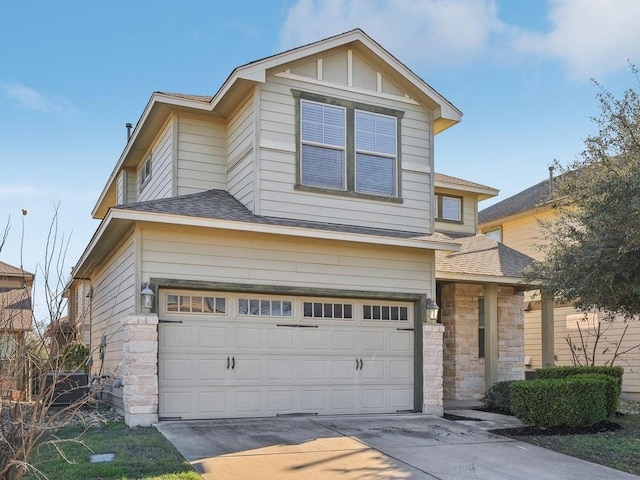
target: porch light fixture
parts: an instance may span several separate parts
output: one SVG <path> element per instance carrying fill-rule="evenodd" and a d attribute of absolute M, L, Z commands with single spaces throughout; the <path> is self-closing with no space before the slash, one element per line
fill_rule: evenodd
<path fill-rule="evenodd" d="M 144 313 L 150 313 L 152 306 L 153 302 L 153 298 L 155 294 L 151 288 L 149 283 L 144 283 L 141 293 L 141 303 L 142 309 Z"/>
<path fill-rule="evenodd" d="M 427 317 L 427 321 L 430 323 L 436 323 L 438 318 L 439 307 L 435 301 L 431 299 L 427 299 L 426 311 Z"/>

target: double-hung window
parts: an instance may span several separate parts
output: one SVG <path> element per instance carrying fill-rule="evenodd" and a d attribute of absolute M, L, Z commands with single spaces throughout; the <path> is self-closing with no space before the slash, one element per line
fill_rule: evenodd
<path fill-rule="evenodd" d="M 346 109 L 342 107 L 303 100 L 301 104 L 301 166 L 302 176 L 301 181 L 304 185 L 342 190 L 346 189 Z"/>
<path fill-rule="evenodd" d="M 352 196 L 398 200 L 400 196 L 400 181 L 399 126 L 402 112 L 384 108 L 376 107 L 294 91 L 299 109 L 299 169 L 298 188 L 318 190 L 324 193 L 337 193 Z"/>

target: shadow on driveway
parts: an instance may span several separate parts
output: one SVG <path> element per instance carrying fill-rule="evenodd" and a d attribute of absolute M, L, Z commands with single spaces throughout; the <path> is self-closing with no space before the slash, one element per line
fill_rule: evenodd
<path fill-rule="evenodd" d="M 601 479 L 605 480 L 633 479 L 638 477 L 493 434 L 471 425 L 462 424 L 433 416 L 414 414 L 376 415 L 309 417 L 282 417 L 173 422 L 160 422 L 156 427 L 200 473 L 207 480 L 277 479 L 282 480 L 457 479 L 499 480 L 503 479 L 570 480 Z"/>

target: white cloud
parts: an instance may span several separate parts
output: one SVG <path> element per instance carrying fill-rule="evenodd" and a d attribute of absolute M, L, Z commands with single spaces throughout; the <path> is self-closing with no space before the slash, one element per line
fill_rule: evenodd
<path fill-rule="evenodd" d="M 514 38 L 514 47 L 525 54 L 534 54 L 553 57 L 563 62 L 571 76 L 586 78 L 608 74 L 625 67 L 628 60 L 632 61 L 640 56 L 640 3 L 636 0 L 552 0 L 549 5 L 548 17 L 551 24 L 551 30 L 545 33 L 520 31 Z"/>
<path fill-rule="evenodd" d="M 564 66 L 570 76 L 580 78 L 598 77 L 625 68 L 627 60 L 638 61 L 640 54 L 640 0 L 549 0 L 547 7 L 548 28 L 535 30 L 509 25 L 502 21 L 496 0 L 298 0 L 290 8 L 281 32 L 281 48 L 291 48 L 359 27 L 364 30 L 382 45 L 408 64 L 433 63 L 439 65 L 455 65 L 468 64 L 488 58 L 526 61 L 536 58 L 557 60 Z M 517 5 L 507 4 L 503 8 L 521 8 Z"/>
<path fill-rule="evenodd" d="M 377 0 L 300 0 L 290 8 L 281 33 L 281 48 L 289 48 L 308 43 L 355 28 L 361 28 L 392 53 L 396 54 L 404 61 L 412 63 L 436 61 L 441 64 L 466 62 L 482 53 L 490 40 L 491 35 L 502 30 L 504 26 L 497 20 L 497 10 L 493 0 L 395 0 L 391 1 Z"/>
<path fill-rule="evenodd" d="M 47 97 L 41 93 L 34 89 L 18 83 L 0 83 L 0 90 L 5 98 L 15 102 L 22 108 L 29 110 L 47 113 L 60 114 L 70 113 L 73 109 L 68 101 L 59 97 Z"/>

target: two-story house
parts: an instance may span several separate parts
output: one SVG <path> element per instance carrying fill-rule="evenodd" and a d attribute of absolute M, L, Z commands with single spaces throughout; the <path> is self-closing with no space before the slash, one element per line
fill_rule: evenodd
<path fill-rule="evenodd" d="M 34 275 L 22 269 L 0 261 L 0 396 L 11 396 L 17 399 L 25 397 L 27 363 L 24 353 L 24 346 L 27 333 L 31 330 L 33 313 L 31 301 Z"/>
<path fill-rule="evenodd" d="M 615 364 L 624 368 L 622 396 L 631 399 L 640 399 L 640 344 L 640 322 L 617 319 L 612 322 L 601 322 L 605 315 L 597 314 L 584 315 L 570 305 L 547 302 L 534 292 L 529 292 L 525 300 L 525 354 L 527 370 L 534 370 L 546 364 L 573 365 L 575 355 L 582 364 L 587 363 L 581 341 L 586 341 L 589 359 L 594 355 L 597 363 L 610 362 L 615 352 L 627 352 L 615 360 Z M 534 185 L 481 211 L 479 215 L 479 231 L 536 259 L 542 259 L 542 252 L 539 248 L 545 241 L 540 229 L 540 222 L 552 222 L 556 214 L 551 200 L 554 182 L 558 180 L 553 178 L 551 168 L 549 178 Z M 598 330 L 602 333 L 597 346 L 593 340 Z M 545 324 L 549 325 L 547 335 L 543 332 Z M 570 347 L 569 339 L 576 348 Z M 544 319 L 546 309 L 548 320 Z M 545 349 L 544 341 L 549 344 Z"/>
<path fill-rule="evenodd" d="M 444 398 L 478 398 L 493 381 L 523 377 L 521 267 L 531 259 L 477 234 L 477 201 L 498 194 L 493 188 L 434 173 L 434 136 L 459 122 L 462 112 L 359 29 L 237 67 L 213 97 L 154 92 L 92 211 L 101 224 L 73 270 L 69 298 L 90 298 L 74 304 L 73 315 L 84 318 L 93 354 L 92 373 L 112 377 L 111 399 L 120 395 L 128 425 L 147 425 L 159 418 L 185 419 L 306 413 L 341 414 L 417 411 L 442 415 Z M 436 322 L 438 303 L 442 322 Z"/>

